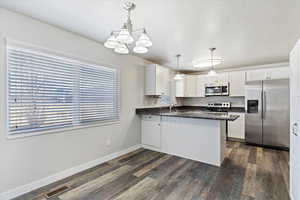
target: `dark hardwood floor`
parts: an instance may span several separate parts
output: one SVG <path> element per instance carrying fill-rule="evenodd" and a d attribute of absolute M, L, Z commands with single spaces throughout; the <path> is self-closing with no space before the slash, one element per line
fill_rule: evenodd
<path fill-rule="evenodd" d="M 26 199 L 43 200 L 47 199 L 44 194 L 50 192 L 67 185 L 67 190 L 48 199 L 55 200 L 101 200 L 105 199 L 118 200 L 289 200 L 288 186 L 289 184 L 289 153 L 285 151 L 274 150 L 251 146 L 236 142 L 227 142 L 226 157 L 221 168 L 216 167 L 198 162 L 148 150 L 141 149 L 118 158 L 60 181 L 44 187 L 17 198 L 14 200 L 22 200 Z"/>

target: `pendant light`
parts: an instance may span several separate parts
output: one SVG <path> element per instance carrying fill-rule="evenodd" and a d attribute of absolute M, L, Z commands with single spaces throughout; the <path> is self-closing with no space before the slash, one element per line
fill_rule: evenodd
<path fill-rule="evenodd" d="M 177 74 L 174 76 L 174 80 L 182 80 L 184 78 L 184 74 L 181 74 L 179 71 L 175 73 Z M 177 70 L 179 70 L 179 58 L 182 56 L 179 54 L 176 55 L 177 61 Z"/>
<path fill-rule="evenodd" d="M 209 49 L 211 53 L 211 69 L 208 73 L 207 75 L 210 76 L 217 76 L 217 74 L 215 70 L 214 69 L 214 61 L 213 54 L 216 49 L 217 48 L 209 48 Z"/>
<path fill-rule="evenodd" d="M 128 54 L 129 52 L 129 51 L 126 45 L 122 43 L 119 43 L 114 50 L 116 53 L 123 54 Z"/>
<path fill-rule="evenodd" d="M 105 47 L 108 48 L 113 49 L 117 47 L 119 43 L 116 38 L 113 34 L 112 32 L 111 35 L 104 44 Z"/>

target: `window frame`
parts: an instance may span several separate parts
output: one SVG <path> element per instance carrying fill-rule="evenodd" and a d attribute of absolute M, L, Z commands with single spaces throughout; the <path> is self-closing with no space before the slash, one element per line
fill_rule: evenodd
<path fill-rule="evenodd" d="M 6 38 L 5 41 L 4 71 L 5 75 L 4 77 L 5 85 L 5 101 L 4 105 L 5 115 L 5 130 L 7 139 L 13 139 L 43 135 L 74 131 L 75 130 L 85 129 L 87 128 L 100 127 L 112 125 L 120 125 L 121 121 L 121 73 L 119 68 L 112 66 L 108 64 L 102 64 L 98 62 L 93 61 L 77 56 L 70 55 L 53 50 L 38 46 Z M 8 71 L 9 73 L 8 58 L 8 48 L 11 47 L 25 49 L 31 51 L 36 52 L 43 55 L 63 58 L 77 63 L 77 64 L 81 64 L 89 66 L 94 68 L 101 67 L 108 68 L 116 70 L 116 75 L 118 83 L 117 85 L 118 89 L 117 102 L 118 100 L 118 120 L 114 121 L 99 121 L 91 122 L 87 124 L 81 124 L 74 125 L 70 127 L 50 129 L 49 130 L 35 131 L 26 133 L 22 133 L 10 134 L 9 129 L 9 83 L 9 76 Z"/>

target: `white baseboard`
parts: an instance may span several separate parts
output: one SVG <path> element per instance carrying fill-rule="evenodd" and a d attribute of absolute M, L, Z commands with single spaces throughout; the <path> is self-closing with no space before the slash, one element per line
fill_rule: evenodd
<path fill-rule="evenodd" d="M 24 194 L 39 188 L 55 182 L 63 179 L 85 170 L 93 167 L 106 162 L 113 159 L 138 149 L 142 146 L 138 144 L 127 149 L 117 152 L 111 154 L 86 163 L 80 165 L 63 171 L 44 178 L 30 183 L 2 193 L 0 193 L 0 200 L 8 200 Z"/>

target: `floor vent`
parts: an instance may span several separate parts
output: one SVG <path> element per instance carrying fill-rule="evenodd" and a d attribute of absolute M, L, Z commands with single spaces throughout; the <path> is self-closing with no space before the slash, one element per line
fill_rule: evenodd
<path fill-rule="evenodd" d="M 68 189 L 70 188 L 67 186 L 63 186 L 61 187 L 60 187 L 50 192 L 44 194 L 44 195 L 46 198 L 50 198 L 54 196 L 58 195 L 64 192 Z"/>

